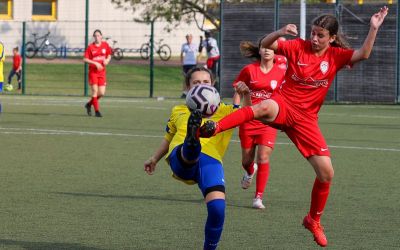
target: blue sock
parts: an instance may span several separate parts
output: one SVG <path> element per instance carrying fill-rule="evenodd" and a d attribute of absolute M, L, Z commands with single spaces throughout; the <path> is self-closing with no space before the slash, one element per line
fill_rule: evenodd
<path fill-rule="evenodd" d="M 225 199 L 216 199 L 207 203 L 207 207 L 208 213 L 207 221 L 205 227 L 205 233 L 204 250 L 212 250 L 216 249 L 222 233 L 225 215 Z"/>
<path fill-rule="evenodd" d="M 200 155 L 201 150 L 201 146 L 200 142 L 198 143 L 188 145 L 189 143 L 185 140 L 182 146 L 182 153 L 184 158 L 189 161 L 194 161 L 198 159 Z"/>

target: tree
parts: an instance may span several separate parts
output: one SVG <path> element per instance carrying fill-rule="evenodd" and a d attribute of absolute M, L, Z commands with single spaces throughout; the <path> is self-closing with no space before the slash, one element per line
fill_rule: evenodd
<path fill-rule="evenodd" d="M 218 31 L 220 27 L 219 22 L 219 0 L 212 0 L 208 1 L 202 0 L 110 0 L 119 8 L 123 8 L 126 10 L 130 9 L 135 12 L 139 11 L 141 19 L 135 19 L 136 21 L 145 22 L 149 22 L 156 19 L 161 18 L 165 20 L 172 25 L 177 26 L 183 21 L 187 23 L 195 22 L 200 30 L 204 30 L 204 23 L 205 19 L 209 20 L 216 28 Z"/>

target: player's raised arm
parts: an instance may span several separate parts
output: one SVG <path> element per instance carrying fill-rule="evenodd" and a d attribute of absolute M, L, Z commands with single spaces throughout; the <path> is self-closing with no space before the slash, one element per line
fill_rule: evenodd
<path fill-rule="evenodd" d="M 377 33 L 385 18 L 388 13 L 388 8 L 385 6 L 380 9 L 380 11 L 376 13 L 371 17 L 370 22 L 370 27 L 369 32 L 361 48 L 357 50 L 355 50 L 351 59 L 351 63 L 356 63 L 362 60 L 368 59 L 371 53 L 376 37 Z"/>
<path fill-rule="evenodd" d="M 297 31 L 297 26 L 293 24 L 288 24 L 280 29 L 271 33 L 264 37 L 262 41 L 261 42 L 262 47 L 270 49 L 276 51 L 278 47 L 278 44 L 277 39 L 281 37 L 286 35 L 297 36 L 298 32 Z"/>

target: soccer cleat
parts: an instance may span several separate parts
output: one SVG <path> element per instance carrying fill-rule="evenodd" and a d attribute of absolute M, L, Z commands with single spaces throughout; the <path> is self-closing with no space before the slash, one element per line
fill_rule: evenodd
<path fill-rule="evenodd" d="M 98 111 L 95 112 L 95 117 L 103 117 L 101 113 Z"/>
<path fill-rule="evenodd" d="M 88 117 L 89 116 L 93 115 L 92 114 L 91 110 L 91 106 L 90 103 L 86 103 L 85 106 Z"/>
<path fill-rule="evenodd" d="M 216 122 L 209 120 L 208 119 L 200 128 L 200 137 L 207 138 L 209 138 L 215 135 L 216 133 L 218 124 Z"/>
<path fill-rule="evenodd" d="M 250 187 L 254 176 L 257 171 L 258 167 L 259 166 L 255 163 L 253 167 L 254 169 L 254 171 L 252 175 L 248 175 L 246 171 L 241 181 L 241 185 L 243 189 L 248 189 Z"/>
<path fill-rule="evenodd" d="M 202 119 L 201 111 L 195 110 L 193 111 L 192 111 L 189 117 L 187 127 L 187 132 L 185 140 L 188 146 L 196 146 L 199 142 L 200 144 L 199 137 L 199 130 L 201 125 Z"/>
<path fill-rule="evenodd" d="M 303 226 L 307 229 L 312 233 L 314 237 L 314 241 L 316 241 L 316 243 L 322 247 L 328 246 L 327 245 L 327 240 L 326 235 L 325 235 L 323 226 L 318 222 L 312 219 L 310 215 L 309 214 L 303 218 Z"/>
<path fill-rule="evenodd" d="M 252 207 L 256 209 L 265 209 L 265 207 L 262 202 L 262 199 L 259 197 L 257 197 L 253 199 L 253 203 Z"/>

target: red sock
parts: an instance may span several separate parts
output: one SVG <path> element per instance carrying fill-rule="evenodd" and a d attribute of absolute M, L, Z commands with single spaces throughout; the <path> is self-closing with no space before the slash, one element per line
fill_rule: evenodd
<path fill-rule="evenodd" d="M 246 122 L 254 119 L 254 113 L 250 105 L 245 107 L 241 108 L 225 117 L 219 121 L 217 123 L 217 129 L 216 133 L 225 131 L 226 130 L 230 129 L 239 125 Z"/>
<path fill-rule="evenodd" d="M 258 166 L 256 181 L 256 190 L 255 197 L 259 197 L 262 198 L 264 191 L 268 181 L 270 168 L 269 163 L 269 162 L 265 163 L 258 163 L 257 162 Z"/>
<path fill-rule="evenodd" d="M 314 220 L 319 222 L 329 195 L 330 187 L 330 182 L 320 182 L 316 177 L 314 184 L 311 196 L 310 216 L 314 219 Z"/>
<path fill-rule="evenodd" d="M 244 165 L 242 165 L 243 169 L 247 172 L 248 175 L 252 175 L 254 172 L 254 162 L 251 162 L 250 164 L 246 166 Z"/>
<path fill-rule="evenodd" d="M 96 97 L 92 97 L 92 98 L 91 102 L 96 112 L 100 110 L 99 109 L 98 98 Z"/>

